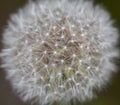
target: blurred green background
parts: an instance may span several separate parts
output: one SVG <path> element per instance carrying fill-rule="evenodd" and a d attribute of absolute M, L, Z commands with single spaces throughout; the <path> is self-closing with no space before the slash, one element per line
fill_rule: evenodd
<path fill-rule="evenodd" d="M 98 93 L 98 97 L 89 102 L 87 102 L 81 105 L 120 105 L 120 66 L 119 68 L 120 63 L 120 59 L 118 58 L 116 61 L 116 63 L 118 67 L 118 73 L 114 75 L 111 82 L 100 92 Z M 6 27 L 7 21 L 9 18 L 10 14 L 16 12 L 20 7 L 24 6 L 27 1 L 28 0 L 0 0 L 0 49 L 2 48 L 2 44 L 1 42 L 3 29 Z M 22 102 L 14 93 L 11 88 L 9 83 L 5 79 L 5 74 L 3 70 L 1 68 L 0 73 L 0 105 L 30 105 L 30 103 L 29 102 L 25 103 Z M 94 0 L 96 4 L 100 4 L 107 9 L 110 13 L 112 17 L 115 21 L 116 28 L 117 26 L 120 32 L 120 0 Z M 119 42 L 118 46 L 120 49 L 120 39 L 119 37 L 118 42 Z M 77 105 L 80 105 L 80 103 L 77 103 Z"/>

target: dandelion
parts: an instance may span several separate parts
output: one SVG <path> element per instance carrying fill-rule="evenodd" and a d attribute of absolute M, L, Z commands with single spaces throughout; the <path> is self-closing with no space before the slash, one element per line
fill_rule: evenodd
<path fill-rule="evenodd" d="M 112 61 L 112 58 L 117 56 L 117 51 L 115 47 L 116 42 L 118 34 L 117 29 L 113 25 L 113 23 L 109 15 L 102 7 L 98 6 L 94 6 L 92 2 L 87 0 L 76 0 L 72 1 L 68 0 L 51 0 L 39 1 L 30 1 L 26 6 L 18 11 L 18 13 L 12 15 L 7 27 L 4 32 L 3 37 L 3 43 L 4 47 L 0 55 L 3 62 L 1 66 L 5 69 L 7 76 L 16 92 L 20 95 L 21 99 L 25 101 L 29 100 L 33 100 L 41 105 L 50 104 L 57 101 L 68 103 L 74 98 L 82 102 L 89 99 L 93 98 L 95 94 L 92 89 L 101 89 L 110 79 L 111 73 L 115 72 L 115 66 Z"/>

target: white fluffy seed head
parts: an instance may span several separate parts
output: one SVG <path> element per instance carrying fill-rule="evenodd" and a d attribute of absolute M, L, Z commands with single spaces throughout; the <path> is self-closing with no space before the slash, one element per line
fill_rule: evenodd
<path fill-rule="evenodd" d="M 2 67 L 4 67 L 7 73 L 7 78 L 10 80 L 13 87 L 20 95 L 23 100 L 27 100 L 34 99 L 38 101 L 40 105 L 42 105 L 56 101 L 60 101 L 69 102 L 73 97 L 81 101 L 81 102 L 91 98 L 94 96 L 93 91 L 94 88 L 99 88 L 108 82 L 112 72 L 115 71 L 114 65 L 111 61 L 111 58 L 117 56 L 117 51 L 115 47 L 116 42 L 118 34 L 116 28 L 113 27 L 109 14 L 99 6 L 94 6 L 91 1 L 83 0 L 77 0 L 73 1 L 67 0 L 50 0 L 52 1 L 47 0 L 43 1 L 39 1 L 33 2 L 29 2 L 25 8 L 19 10 L 17 14 L 12 15 L 7 28 L 4 33 L 3 40 L 4 48 L 2 51 L 1 55 L 3 62 Z"/>

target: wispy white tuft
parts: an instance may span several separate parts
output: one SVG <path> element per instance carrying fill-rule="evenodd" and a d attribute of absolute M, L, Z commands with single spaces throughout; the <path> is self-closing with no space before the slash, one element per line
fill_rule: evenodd
<path fill-rule="evenodd" d="M 3 40 L 4 48 L 0 55 L 2 58 L 3 63 L 2 66 L 5 70 L 7 74 L 7 78 L 10 80 L 13 87 L 24 101 L 33 99 L 41 105 L 49 104 L 55 101 L 62 101 L 67 103 L 73 98 L 75 98 L 82 102 L 88 99 L 91 99 L 94 95 L 93 88 L 100 89 L 108 82 L 110 78 L 112 73 L 116 71 L 113 63 L 112 62 L 112 58 L 117 56 L 117 51 L 115 47 L 118 35 L 117 30 L 113 25 L 109 15 L 106 11 L 99 6 L 94 6 L 91 1 L 83 0 L 51 0 L 39 1 L 34 2 L 30 2 L 23 8 L 19 10 L 16 14 L 12 15 L 7 27 L 3 35 Z"/>

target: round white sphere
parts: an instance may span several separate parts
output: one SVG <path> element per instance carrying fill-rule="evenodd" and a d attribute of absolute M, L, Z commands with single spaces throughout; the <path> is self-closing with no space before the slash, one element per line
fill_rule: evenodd
<path fill-rule="evenodd" d="M 93 98 L 94 94 L 94 89 L 101 89 L 110 79 L 112 73 L 116 71 L 114 63 L 113 64 L 112 59 L 118 55 L 115 45 L 117 41 L 118 34 L 117 30 L 114 26 L 109 14 L 102 7 L 93 5 L 92 1 L 86 0 L 49 0 L 39 1 L 30 1 L 23 9 L 19 9 L 18 13 L 11 15 L 11 19 L 9 20 L 8 25 L 4 32 L 3 37 L 3 43 L 4 47 L 0 55 L 3 61 L 2 66 L 5 69 L 7 78 L 9 79 L 12 85 L 15 90 L 20 96 L 24 101 L 31 100 L 37 102 L 41 105 L 49 104 L 55 101 L 62 101 L 66 103 L 70 102 L 70 100 L 74 98 L 82 102 L 88 99 Z"/>

